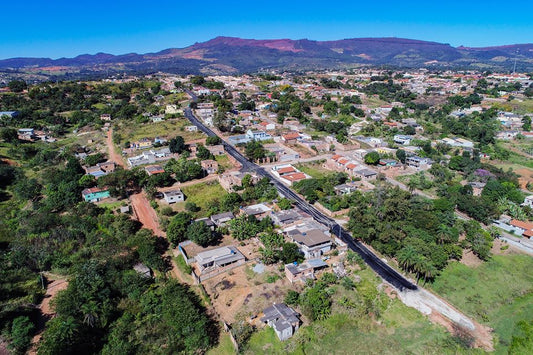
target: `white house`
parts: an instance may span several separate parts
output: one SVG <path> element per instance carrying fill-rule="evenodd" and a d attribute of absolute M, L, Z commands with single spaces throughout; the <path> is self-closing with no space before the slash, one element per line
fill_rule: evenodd
<path fill-rule="evenodd" d="M 163 192 L 164 200 L 168 203 L 170 204 L 184 201 L 184 196 L 183 192 L 179 189 L 175 189 L 177 190 L 172 190 Z"/>

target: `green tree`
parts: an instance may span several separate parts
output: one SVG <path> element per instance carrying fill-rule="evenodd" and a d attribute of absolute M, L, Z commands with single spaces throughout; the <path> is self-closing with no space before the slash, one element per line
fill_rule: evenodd
<path fill-rule="evenodd" d="M 174 216 L 171 220 L 167 229 L 167 237 L 174 247 L 183 241 L 185 241 L 187 237 L 187 229 L 191 222 L 192 217 L 189 213 L 185 212 L 181 212 Z"/>
<path fill-rule="evenodd" d="M 256 223 L 252 222 L 244 213 L 238 217 L 230 221 L 229 222 L 230 229 L 233 237 L 240 241 L 249 239 L 256 236 L 260 231 Z"/>
<path fill-rule="evenodd" d="M 31 343 L 32 336 L 35 329 L 34 325 L 27 316 L 21 316 L 14 319 L 11 328 L 11 340 L 10 347 L 18 354 L 24 354 L 28 348 Z"/>
<path fill-rule="evenodd" d="M 380 157 L 379 153 L 374 151 L 372 151 L 364 156 L 364 162 L 367 164 L 372 165 L 376 165 L 379 163 Z"/>
<path fill-rule="evenodd" d="M 18 133 L 16 129 L 12 128 L 5 127 L 0 130 L 0 136 L 5 142 L 10 143 L 14 143 L 18 141 Z"/>
<path fill-rule="evenodd" d="M 169 148 L 172 153 L 182 153 L 186 148 L 184 139 L 180 136 L 176 136 L 176 137 L 171 139 L 169 142 Z"/>
<path fill-rule="evenodd" d="M 198 222 L 194 222 L 188 226 L 186 234 L 188 239 L 203 247 L 205 247 L 211 244 L 217 240 L 216 234 L 215 236 L 210 229 L 204 221 L 200 221 Z"/>
<path fill-rule="evenodd" d="M 406 152 L 404 150 L 400 149 L 398 149 L 395 154 L 398 160 L 403 164 L 405 164 L 406 158 Z"/>
<path fill-rule="evenodd" d="M 277 203 L 278 207 L 282 210 L 287 210 L 292 208 L 292 201 L 286 198 L 280 198 Z"/>
<path fill-rule="evenodd" d="M 13 80 L 8 83 L 8 85 L 9 89 L 14 92 L 19 93 L 17 92 L 21 92 L 24 90 L 28 87 L 25 81 L 19 80 Z"/>

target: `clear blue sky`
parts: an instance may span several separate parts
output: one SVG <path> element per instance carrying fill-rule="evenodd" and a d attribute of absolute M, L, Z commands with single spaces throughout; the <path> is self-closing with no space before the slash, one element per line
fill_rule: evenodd
<path fill-rule="evenodd" d="M 154 1 L 94 0 L 90 1 L 40 0 L 5 0 L 2 4 L 2 27 L 0 31 L 0 58 L 24 56 L 49 57 L 54 58 L 101 52 L 116 54 L 153 52 L 172 47 L 185 47 L 194 43 L 205 41 L 220 35 L 259 39 L 278 38 L 325 40 L 360 37 L 400 37 L 449 43 L 455 46 L 484 46 L 533 42 L 533 0 L 501 1 L 488 0 L 400 1 L 377 0 L 357 1 L 272 0 L 266 1 L 207 1 L 160 0 Z"/>

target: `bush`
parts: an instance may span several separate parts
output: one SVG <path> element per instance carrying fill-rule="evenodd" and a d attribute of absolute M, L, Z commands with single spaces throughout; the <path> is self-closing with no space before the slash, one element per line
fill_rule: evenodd
<path fill-rule="evenodd" d="M 175 212 L 173 210 L 170 206 L 166 206 L 161 209 L 161 214 L 164 216 L 173 216 Z"/>
<path fill-rule="evenodd" d="M 289 305 L 298 305 L 299 303 L 299 293 L 293 290 L 289 290 L 284 300 L 285 303 Z"/>

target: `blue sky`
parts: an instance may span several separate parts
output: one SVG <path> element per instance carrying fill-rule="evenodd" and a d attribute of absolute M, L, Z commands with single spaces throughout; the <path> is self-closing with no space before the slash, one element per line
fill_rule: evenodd
<path fill-rule="evenodd" d="M 259 39 L 278 38 L 325 40 L 360 37 L 400 37 L 449 43 L 455 46 L 484 46 L 533 42 L 533 1 L 468 1 L 390 1 L 386 0 L 348 1 L 281 1 L 277 0 L 263 1 L 179 1 L 156 0 L 152 1 L 96 0 L 89 1 L 41 0 L 5 0 L 2 6 L 2 28 L 0 32 L 0 58 L 35 56 L 56 58 L 81 54 L 103 52 L 115 54 L 153 52 L 172 47 L 185 47 L 194 43 L 205 41 L 220 35 Z"/>

